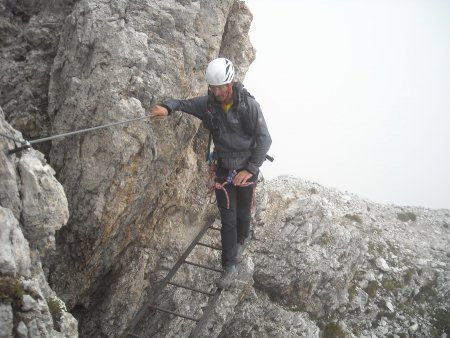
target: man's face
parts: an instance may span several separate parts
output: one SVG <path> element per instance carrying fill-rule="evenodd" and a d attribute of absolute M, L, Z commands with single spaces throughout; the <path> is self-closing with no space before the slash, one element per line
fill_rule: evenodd
<path fill-rule="evenodd" d="M 227 85 L 222 85 L 216 86 L 210 85 L 209 87 L 215 98 L 220 102 L 224 102 L 230 98 L 231 88 L 232 85 L 230 84 L 225 84 Z"/>

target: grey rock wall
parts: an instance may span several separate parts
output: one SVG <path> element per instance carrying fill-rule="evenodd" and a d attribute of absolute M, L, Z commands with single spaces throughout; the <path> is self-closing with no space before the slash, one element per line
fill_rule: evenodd
<path fill-rule="evenodd" d="M 234 60 L 241 80 L 254 57 L 254 51 L 247 37 L 252 15 L 241 1 L 168 1 L 118 0 L 106 2 L 92 0 L 39 2 L 5 0 L 0 3 L 1 29 L 1 101 L 7 120 L 28 139 L 32 139 L 145 115 L 151 105 L 169 97 L 187 97 L 206 93 L 204 71 L 208 62 L 220 54 Z M 82 335 L 111 334 L 124 326 L 145 298 L 144 290 L 151 292 L 155 279 L 154 274 L 169 249 L 179 253 L 196 231 L 215 211 L 206 198 L 204 153 L 207 135 L 194 118 L 177 114 L 162 122 L 143 121 L 126 126 L 35 145 L 45 152 L 66 192 L 70 214 L 67 226 L 57 233 L 56 252 L 48 254 L 40 242 L 40 235 L 47 239 L 40 226 L 58 210 L 58 205 L 48 205 L 36 226 L 23 230 L 35 239 L 50 283 L 80 321 Z M 45 231 L 54 234 L 54 227 L 47 227 Z"/>
<path fill-rule="evenodd" d="M 62 23 L 73 6 L 74 0 L 42 1 L 0 0 L 0 7 L 0 105 L 3 109 L 7 120 L 17 129 L 21 131 L 27 139 L 40 137 L 49 135 L 51 131 L 51 122 L 47 114 L 48 106 L 48 91 L 50 76 L 50 71 L 56 54 Z M 44 144 L 37 147 L 46 151 L 49 151 L 49 144 Z"/>
<path fill-rule="evenodd" d="M 40 145 L 52 167 L 40 152 L 33 150 L 10 156 L 3 151 L 14 147 L 13 142 L 0 137 L 1 156 L 0 179 L 0 283 L 17 291 L 0 300 L 0 336 L 97 337 L 120 336 L 124 331 L 207 219 L 218 215 L 215 206 L 209 203 L 204 156 L 208 135 L 195 118 L 177 112 L 163 121 L 142 120 L 126 125 L 54 140 Z M 288 176 L 258 186 L 258 206 L 254 219 L 252 241 L 239 269 L 239 278 L 232 290 L 223 293 L 201 337 L 448 337 L 450 324 L 449 300 L 450 258 L 450 211 L 379 205 L 348 194 Z M 205 93 L 204 71 L 208 62 L 219 55 L 234 60 L 241 81 L 255 54 L 247 35 L 252 16 L 242 1 L 152 1 L 136 0 L 24 1 L 0 0 L 0 91 L 0 106 L 6 111 L 0 115 L 0 132 L 21 139 L 20 130 L 27 139 L 62 133 L 146 115 L 151 105 L 169 97 L 185 98 Z M 141 336 L 182 337 L 190 334 L 194 323 L 154 311 L 137 325 L 134 331 Z M 172 288 L 160 297 L 168 308 L 199 317 L 207 300 Z M 213 292 L 216 274 L 193 268 L 183 268 L 176 280 Z M 191 260 L 219 268 L 219 252 L 206 248 L 194 252 Z M 207 235 L 204 241 L 217 244 L 220 236 L 214 232 Z"/>
<path fill-rule="evenodd" d="M 66 311 L 65 305 L 47 283 L 41 262 L 49 252 L 53 251 L 55 246 L 54 239 L 55 232 L 67 222 L 68 216 L 67 200 L 61 185 L 54 176 L 54 171 L 46 162 L 42 154 L 34 150 L 26 151 L 19 155 L 8 155 L 8 150 L 14 148 L 14 142 L 0 136 L 0 295 L 0 337 L 78 337 L 77 322 L 73 316 Z M 21 140 L 23 136 L 16 131 L 5 121 L 3 112 L 0 107 L 0 133 Z"/>
<path fill-rule="evenodd" d="M 448 296 L 450 292 L 450 211 L 377 204 L 349 193 L 323 187 L 318 184 L 291 177 L 281 177 L 258 186 L 257 208 L 252 227 L 252 240 L 239 267 L 238 280 L 230 291 L 222 293 L 211 319 L 201 333 L 201 337 L 411 337 L 448 337 L 450 333 L 450 302 Z M 158 313 L 142 321 L 134 331 L 139 335 L 149 335 L 157 337 L 187 337 L 195 325 L 190 321 Z M 160 304 L 177 312 L 199 317 L 207 301 L 187 292 L 178 290 L 160 297 L 167 302 Z M 187 272 L 176 278 L 177 283 L 194 285 L 204 290 L 215 291 L 210 282 L 215 276 L 187 267 Z M 220 261 L 219 253 L 207 248 L 203 253 L 196 256 L 196 261 L 208 266 L 217 266 Z M 202 241 L 208 243 L 218 243 L 218 235 L 208 233 Z"/>
<path fill-rule="evenodd" d="M 146 292 L 151 293 L 155 285 L 156 272 L 169 251 L 180 252 L 207 219 L 217 211 L 208 203 L 206 183 L 207 168 L 203 159 L 208 135 L 195 118 L 177 113 L 161 122 L 147 120 L 121 127 L 54 141 L 49 157 L 69 199 L 70 218 L 67 226 L 57 234 L 57 253 L 46 264 L 50 272 L 51 283 L 80 320 L 81 333 L 86 336 L 109 335 L 125 327 L 145 298 Z M 255 56 L 247 36 L 252 15 L 242 3 L 235 1 L 79 1 L 66 18 L 61 30 L 59 46 L 51 70 L 48 113 L 52 122 L 52 133 L 57 134 L 86 127 L 143 116 L 147 113 L 151 105 L 169 97 L 185 98 L 206 93 L 204 71 L 209 61 L 221 53 L 237 63 L 239 73 L 242 77 Z"/>
<path fill-rule="evenodd" d="M 255 266 L 253 277 L 255 289 L 269 297 L 274 303 L 302 313 L 308 313 L 318 326 L 325 337 L 446 337 L 450 335 L 450 244 L 450 210 L 433 210 L 416 207 L 404 207 L 377 204 L 349 193 L 323 187 L 317 184 L 290 177 L 281 177 L 267 184 L 264 190 L 267 195 L 267 205 L 259 212 L 250 256 Z"/>

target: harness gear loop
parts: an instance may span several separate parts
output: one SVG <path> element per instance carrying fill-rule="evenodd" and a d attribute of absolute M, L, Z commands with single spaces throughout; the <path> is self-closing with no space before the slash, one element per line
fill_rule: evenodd
<path fill-rule="evenodd" d="M 218 177 L 216 175 L 217 163 L 209 166 L 208 184 L 207 182 L 208 190 L 209 200 L 211 204 L 216 202 L 215 195 L 215 190 L 221 190 L 224 192 L 227 202 L 227 209 L 230 209 L 230 205 L 229 197 L 228 193 L 226 189 L 226 185 L 233 185 L 233 180 L 238 171 L 234 170 L 229 170 L 226 180 L 222 184 L 217 181 Z M 251 208 L 254 212 L 256 205 L 256 182 L 247 182 L 237 187 L 241 187 L 243 188 L 248 187 L 253 185 L 252 197 Z"/>

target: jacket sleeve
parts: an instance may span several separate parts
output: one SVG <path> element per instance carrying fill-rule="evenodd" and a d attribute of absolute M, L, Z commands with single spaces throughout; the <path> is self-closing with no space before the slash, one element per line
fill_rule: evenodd
<path fill-rule="evenodd" d="M 193 98 L 184 100 L 172 99 L 167 100 L 163 101 L 161 105 L 167 108 L 169 112 L 169 114 L 175 111 L 181 111 L 187 113 L 196 117 L 203 120 L 205 113 L 207 109 L 208 96 L 200 96 Z"/>
<path fill-rule="evenodd" d="M 258 103 L 254 100 L 249 98 L 249 108 L 250 117 L 253 128 L 253 133 L 255 140 L 255 145 L 252 150 L 252 154 L 247 164 L 246 169 L 250 172 L 255 175 L 259 172 L 259 167 L 262 165 L 266 158 L 266 155 L 271 145 L 272 141 L 271 137 L 268 130 L 265 120 L 260 107 Z"/>

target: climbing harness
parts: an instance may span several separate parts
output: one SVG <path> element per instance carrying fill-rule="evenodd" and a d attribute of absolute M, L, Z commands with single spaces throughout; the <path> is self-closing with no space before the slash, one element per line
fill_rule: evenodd
<path fill-rule="evenodd" d="M 101 129 L 129 123 L 149 118 L 149 116 L 145 116 L 112 123 L 107 124 L 89 128 L 82 129 L 75 131 L 65 133 L 29 141 L 25 140 L 22 141 L 9 136 L 2 133 L 0 135 L 13 141 L 19 143 L 23 145 L 22 147 L 17 147 L 14 149 L 8 151 L 8 154 L 12 154 L 32 147 L 32 144 L 35 144 L 44 142 L 59 138 L 61 138 L 74 135 L 88 132 Z"/>
<path fill-rule="evenodd" d="M 208 188 L 208 194 L 210 203 L 212 204 L 216 202 L 215 197 L 215 190 L 221 190 L 224 192 L 227 202 L 227 209 L 230 209 L 230 205 L 229 196 L 225 186 L 229 185 L 233 185 L 233 179 L 237 174 L 237 170 L 229 170 L 226 178 L 224 177 L 217 177 L 216 174 L 217 167 L 217 163 L 214 163 L 209 166 L 207 186 Z M 252 201 L 251 205 L 253 210 L 255 209 L 256 203 L 255 204 L 256 196 L 256 191 L 255 186 L 256 182 L 246 182 L 237 187 L 243 188 L 248 187 L 253 185 L 252 197 Z M 220 179 L 222 179 L 223 183 L 220 183 Z"/>

